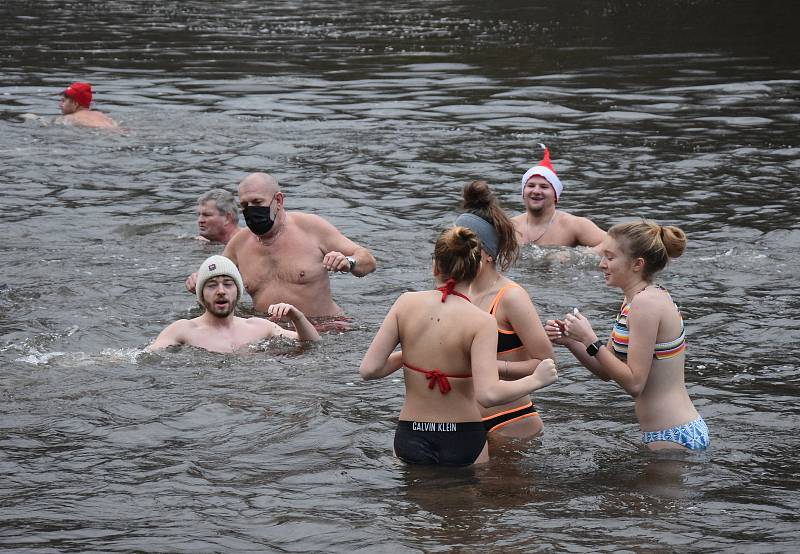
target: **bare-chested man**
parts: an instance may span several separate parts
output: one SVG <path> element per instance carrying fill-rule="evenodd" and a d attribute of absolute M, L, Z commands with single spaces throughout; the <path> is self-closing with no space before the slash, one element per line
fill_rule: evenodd
<path fill-rule="evenodd" d="M 62 97 L 60 101 L 60 108 L 63 116 L 57 119 L 58 122 L 96 128 L 117 128 L 118 124 L 109 117 L 101 112 L 89 109 L 92 99 L 92 90 L 89 83 L 79 82 L 75 82 L 68 86 L 62 93 Z"/>
<path fill-rule="evenodd" d="M 255 317 L 246 319 L 233 315 L 236 305 L 243 292 L 242 278 L 234 262 L 222 256 L 216 255 L 206 258 L 197 273 L 197 298 L 206 311 L 200 316 L 191 320 L 181 319 L 165 328 L 146 350 L 154 350 L 181 344 L 194 346 L 215 352 L 232 352 L 244 346 L 269 337 L 284 336 L 299 340 L 318 341 L 320 336 L 301 311 L 290 304 L 278 303 L 269 306 L 266 313 L 275 318 L 289 318 L 296 331 L 289 331 L 269 320 Z"/>
<path fill-rule="evenodd" d="M 526 211 L 512 218 L 517 234 L 517 238 L 521 245 L 532 244 L 539 246 L 584 246 L 594 248 L 598 247 L 606 233 L 588 218 L 576 216 L 556 208 L 563 186 L 550 161 L 549 150 L 545 145 L 540 145 L 545 151 L 541 162 L 527 171 L 521 179 L 523 201 Z"/>
<path fill-rule="evenodd" d="M 211 189 L 200 196 L 197 202 L 197 222 L 199 234 L 196 239 L 207 242 L 218 242 L 226 245 L 240 229 L 238 225 L 239 219 L 239 212 L 233 195 L 229 192 L 222 189 Z"/>
<path fill-rule="evenodd" d="M 223 254 L 235 262 L 244 278 L 244 286 L 253 299 L 255 310 L 263 311 L 279 299 L 285 300 L 310 317 L 336 316 L 342 314 L 342 309 L 331 298 L 329 272 L 348 272 L 359 277 L 373 272 L 377 264 L 369 251 L 347 238 L 326 220 L 316 215 L 293 211 L 289 212 L 284 209 L 284 197 L 275 178 L 265 173 L 252 173 L 239 183 L 239 201 L 248 229 L 237 234 L 227 245 Z M 195 276 L 191 275 L 186 281 L 188 291 L 195 291 Z"/>

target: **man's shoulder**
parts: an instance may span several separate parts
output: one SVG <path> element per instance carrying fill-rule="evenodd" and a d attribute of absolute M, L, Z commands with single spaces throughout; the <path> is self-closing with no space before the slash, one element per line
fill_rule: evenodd
<path fill-rule="evenodd" d="M 295 211 L 286 211 L 287 217 L 291 223 L 297 225 L 305 227 L 309 226 L 328 225 L 332 225 L 331 223 L 321 216 L 307 212 Z"/>
<path fill-rule="evenodd" d="M 555 225 L 562 228 L 577 230 L 583 228 L 593 228 L 597 227 L 593 221 L 587 217 L 576 215 L 563 210 L 558 210 L 559 217 L 555 220 Z"/>
<path fill-rule="evenodd" d="M 197 317 L 193 319 L 179 319 L 171 323 L 165 327 L 164 332 L 177 339 L 181 339 L 187 333 L 191 331 L 197 327 L 196 321 Z"/>
<path fill-rule="evenodd" d="M 287 217 L 291 226 L 302 232 L 322 238 L 327 238 L 329 234 L 338 232 L 338 229 L 330 222 L 326 219 L 318 215 L 299 211 L 287 212 Z"/>
<path fill-rule="evenodd" d="M 74 121 L 83 125 L 99 127 L 117 127 L 117 123 L 107 115 L 99 111 L 93 110 L 83 111 L 71 115 L 75 116 Z"/>
<path fill-rule="evenodd" d="M 252 317 L 248 318 L 237 318 L 237 324 L 240 328 L 248 330 L 248 336 L 253 340 L 274 336 L 276 330 L 279 326 L 269 319 L 258 317 Z"/>
<path fill-rule="evenodd" d="M 243 247 L 247 242 L 249 238 L 252 234 L 248 228 L 244 227 L 239 230 L 228 242 L 225 246 L 225 251 L 228 251 L 228 249 L 235 249 Z"/>

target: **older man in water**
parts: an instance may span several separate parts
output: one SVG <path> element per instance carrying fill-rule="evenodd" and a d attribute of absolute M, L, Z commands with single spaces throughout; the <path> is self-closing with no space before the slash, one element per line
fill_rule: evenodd
<path fill-rule="evenodd" d="M 101 112 L 90 109 L 93 95 L 90 83 L 80 82 L 74 82 L 63 91 L 59 106 L 63 116 L 57 119 L 58 122 L 88 127 L 99 128 L 117 128 L 118 124 L 109 117 Z"/>
<path fill-rule="evenodd" d="M 361 278 L 375 270 L 376 262 L 368 250 L 347 238 L 326 220 L 316 215 L 284 210 L 284 195 L 274 177 L 265 173 L 252 173 L 244 178 L 239 185 L 239 200 L 248 230 L 238 233 L 227 245 L 223 253 L 237 265 L 244 279 L 244 286 L 253 299 L 255 310 L 263 311 L 279 299 L 284 299 L 310 317 L 341 316 L 342 310 L 331 297 L 329 272 L 347 272 Z M 193 273 L 186 281 L 186 290 L 195 291 L 196 277 Z"/>
<path fill-rule="evenodd" d="M 545 145 L 539 144 L 544 151 L 543 159 L 524 174 L 521 181 L 521 189 L 525 212 L 512 218 L 518 240 L 521 245 L 532 244 L 539 246 L 586 246 L 597 250 L 606 233 L 587 218 L 576 216 L 562 210 L 556 209 L 563 187 L 550 161 L 549 150 Z"/>
<path fill-rule="evenodd" d="M 255 317 L 246 319 L 233 315 L 236 305 L 243 292 L 242 278 L 234 262 L 222 256 L 216 255 L 208 258 L 202 263 L 197 273 L 197 300 L 206 309 L 202 315 L 191 320 L 181 319 L 165 328 L 146 350 L 155 350 L 174 345 L 185 344 L 216 352 L 232 352 L 246 345 L 274 336 L 283 336 L 299 340 L 318 341 L 320 337 L 316 330 L 300 310 L 289 304 L 277 303 L 269 306 L 266 313 L 277 318 L 289 318 L 296 331 L 289 331 L 268 320 Z"/>
<path fill-rule="evenodd" d="M 207 242 L 218 242 L 226 245 L 240 229 L 238 225 L 239 219 L 239 214 L 234 196 L 229 192 L 219 188 L 209 190 L 201 195 L 197 202 L 197 222 L 199 234 L 196 239 Z"/>

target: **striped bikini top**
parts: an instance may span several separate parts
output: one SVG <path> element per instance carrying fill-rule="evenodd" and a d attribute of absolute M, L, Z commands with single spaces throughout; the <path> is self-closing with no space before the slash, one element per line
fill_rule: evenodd
<path fill-rule="evenodd" d="M 612 346 L 614 351 L 619 357 L 626 358 L 628 352 L 629 332 L 627 323 L 631 302 L 628 302 L 622 306 L 611 333 Z M 681 317 L 681 324 L 679 336 L 675 339 L 671 341 L 660 343 L 656 343 L 654 349 L 654 358 L 660 360 L 674 357 L 684 351 L 686 346 L 684 321 Z M 668 293 L 664 288 L 659 285 L 653 285 Z M 674 304 L 677 311 L 677 305 Z"/>

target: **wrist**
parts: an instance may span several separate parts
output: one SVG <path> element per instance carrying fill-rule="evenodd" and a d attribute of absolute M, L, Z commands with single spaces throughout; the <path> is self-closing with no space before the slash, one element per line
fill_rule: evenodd
<path fill-rule="evenodd" d="M 352 273 L 355 268 L 357 264 L 357 260 L 352 256 L 346 256 L 346 259 L 349 265 L 348 269 L 347 271 L 351 273 Z"/>
<path fill-rule="evenodd" d="M 600 349 L 604 345 L 601 340 L 598 339 L 586 346 L 586 353 L 592 357 L 596 357 Z"/>

